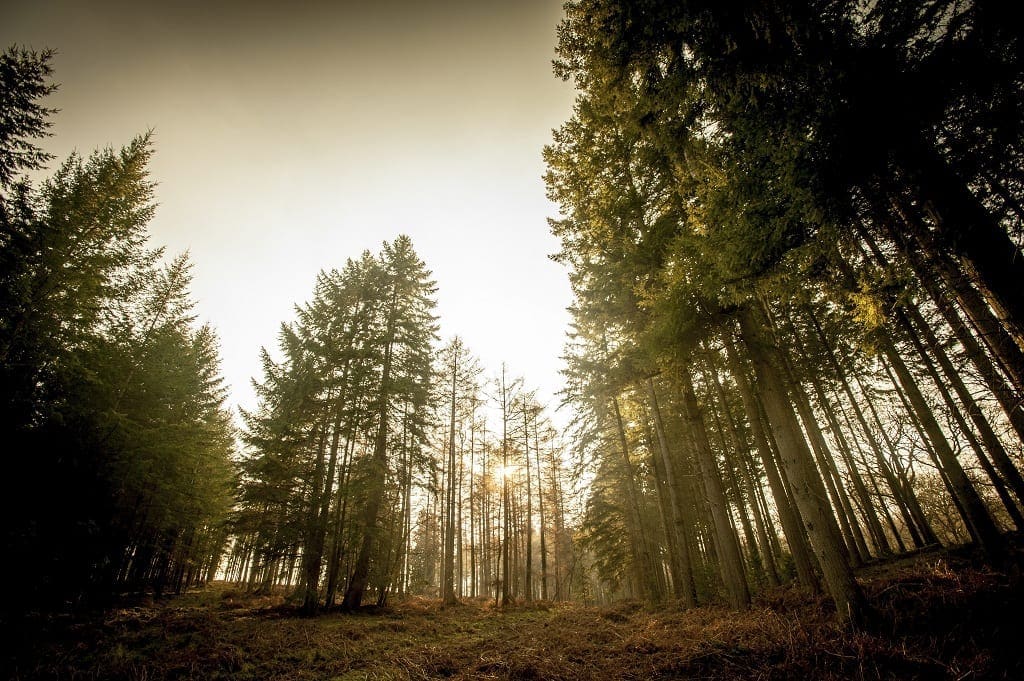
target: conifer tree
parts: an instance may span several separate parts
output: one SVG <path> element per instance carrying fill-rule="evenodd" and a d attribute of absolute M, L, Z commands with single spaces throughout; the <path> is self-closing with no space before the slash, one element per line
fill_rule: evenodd
<path fill-rule="evenodd" d="M 48 84 L 50 52 L 34 53 L 14 48 L 1 56 L 0 209 L 3 274 L 0 278 L 0 428 L 11 454 L 12 474 L 25 491 L 20 504 L 8 504 L 3 544 L 7 566 L 25 572 L 11 577 L 25 587 L 6 605 L 14 610 L 28 603 L 44 607 L 85 600 L 102 601 L 124 589 L 180 590 L 210 578 L 219 563 L 233 491 L 233 428 L 225 407 L 225 390 L 219 378 L 217 337 L 209 326 L 196 327 L 189 294 L 191 265 L 184 254 L 161 266 L 162 249 L 148 247 L 147 225 L 156 206 L 147 166 L 154 149 L 147 133 L 118 151 L 109 148 L 84 157 L 74 154 L 36 188 L 20 172 L 39 169 L 48 158 L 32 143 L 46 132 L 48 110 L 36 101 L 54 89 Z"/>

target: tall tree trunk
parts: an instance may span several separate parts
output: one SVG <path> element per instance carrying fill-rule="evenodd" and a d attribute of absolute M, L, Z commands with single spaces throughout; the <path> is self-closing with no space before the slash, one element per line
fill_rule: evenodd
<path fill-rule="evenodd" d="M 391 377 L 393 345 L 395 341 L 397 308 L 397 286 L 391 293 L 385 338 L 385 347 L 378 398 L 377 417 L 378 421 L 367 484 L 367 497 L 363 521 L 363 535 L 351 578 L 341 606 L 347 610 L 355 610 L 361 606 L 364 593 L 368 584 L 370 564 L 375 541 L 379 535 L 378 518 L 386 491 L 388 422 L 391 393 Z"/>
<path fill-rule="evenodd" d="M 996 317 L 978 292 L 971 285 L 963 273 L 942 249 L 935 244 L 931 234 L 924 230 L 918 222 L 908 215 L 907 211 L 898 200 L 894 199 L 893 204 L 904 225 L 908 227 L 913 239 L 907 239 L 893 226 L 886 223 L 895 242 L 903 249 L 913 264 L 917 246 L 926 256 L 927 262 L 939 275 L 949 290 L 953 292 L 962 309 L 976 330 L 977 335 L 989 348 L 993 356 L 1012 382 L 1015 391 L 1019 394 L 1024 393 L 1024 352 Z M 924 281 L 929 274 L 921 277 Z"/>
<path fill-rule="evenodd" d="M 403 527 L 401 545 L 403 547 L 402 572 L 400 595 L 407 595 L 410 585 L 410 562 L 412 527 L 412 483 L 413 463 L 412 458 L 408 445 L 408 403 L 403 408 L 401 450 L 402 488 L 402 509 Z"/>
<path fill-rule="evenodd" d="M 813 370 L 806 373 L 818 396 L 819 408 L 833 426 L 834 440 L 851 480 L 874 544 L 880 556 L 891 555 L 891 549 L 875 510 L 873 501 L 854 458 L 853 453 L 834 417 L 831 404 Z M 850 500 L 844 489 L 833 459 L 825 453 L 827 448 L 808 398 L 802 387 L 797 381 L 790 363 L 783 357 L 791 382 L 793 394 L 804 426 L 811 438 L 811 444 L 820 465 L 831 470 L 837 479 L 843 512 L 847 514 L 856 543 L 855 547 L 862 560 L 870 558 L 866 545 Z M 831 347 L 822 332 L 818 336 L 835 370 L 842 376 L 842 370 Z M 805 351 L 791 319 L 789 327 L 797 352 L 806 357 Z M 844 519 L 840 513 L 839 519 L 842 527 Z"/>
<path fill-rule="evenodd" d="M 1009 516 L 1017 529 L 1024 529 L 1024 518 L 1010 494 L 1004 482 L 999 476 L 985 452 L 981 442 L 967 423 L 959 407 L 946 387 L 946 383 L 932 364 L 932 360 L 914 329 L 910 325 L 902 311 L 897 309 L 897 319 L 902 329 L 913 345 L 947 408 L 951 417 L 967 440 L 977 459 L 992 483 Z M 992 432 L 996 447 L 1002 452 L 1002 447 Z M 960 381 L 958 375 L 955 380 Z"/>
<path fill-rule="evenodd" d="M 314 614 L 319 604 L 319 582 L 328 530 L 328 517 L 341 434 L 342 412 L 345 400 L 349 365 L 347 361 L 341 376 L 339 394 L 333 401 L 334 418 L 331 427 L 331 438 L 327 471 L 322 485 L 316 474 L 314 478 L 314 486 L 320 499 L 315 517 L 311 523 L 308 545 L 310 553 L 308 562 L 304 553 L 304 567 L 306 574 L 306 595 L 303 609 L 308 614 Z"/>
<path fill-rule="evenodd" d="M 319 604 L 319 579 L 321 570 L 324 536 L 319 530 L 318 524 L 321 496 L 327 494 L 324 490 L 324 476 L 327 435 L 327 418 L 319 427 L 320 433 L 318 439 L 317 452 L 310 492 L 309 505 L 306 522 L 305 542 L 303 546 L 302 567 L 304 591 L 303 612 L 308 615 L 315 614 Z"/>
<path fill-rule="evenodd" d="M 849 549 L 851 563 L 855 568 L 871 557 L 851 499 L 847 493 L 837 466 L 821 431 L 818 421 L 802 383 L 791 363 L 784 353 L 780 353 L 783 363 L 784 375 L 788 378 L 791 394 L 830 496 L 839 503 L 834 505 L 840 529 Z M 887 556 L 891 551 L 861 474 L 840 431 L 836 431 L 836 444 L 853 486 L 878 555 Z M 790 318 L 787 329 L 796 352 L 801 355 L 805 353 L 801 336 Z M 831 406 L 827 399 L 821 399 L 818 406 L 828 419 Z M 816 381 L 814 369 L 806 372 L 810 381 Z M 832 353 L 832 348 L 828 347 L 827 352 Z M 852 534 L 853 544 L 849 543 Z"/>
<path fill-rule="evenodd" d="M 853 460 L 853 449 L 849 446 L 851 441 L 856 448 L 874 490 L 874 494 L 883 513 L 889 520 L 890 528 L 901 552 L 906 551 L 902 536 L 891 519 L 885 499 L 875 480 L 860 441 L 855 435 L 856 431 L 847 411 L 843 408 L 842 400 L 838 393 L 833 393 L 835 408 L 830 405 L 825 409 L 831 427 L 836 436 L 837 443 L 845 458 Z M 915 522 L 906 505 L 902 489 L 884 458 L 880 449 L 872 448 L 876 463 L 885 476 L 895 503 L 900 511 L 906 526 L 916 546 L 920 547 L 924 544 L 917 530 Z M 842 418 L 850 435 L 849 440 L 846 436 L 836 413 Z M 820 394 L 819 399 L 827 398 L 822 387 L 816 386 Z"/>
<path fill-rule="evenodd" d="M 964 520 L 972 537 L 983 551 L 995 560 L 1005 555 L 1002 538 L 987 509 L 962 468 L 911 373 L 887 336 L 882 336 L 879 345 L 890 366 L 895 372 L 903 392 L 913 408 L 913 412 L 927 434 L 942 470 L 949 482 L 952 491 L 964 513 Z"/>
<path fill-rule="evenodd" d="M 536 414 L 534 420 L 534 436 L 536 463 L 536 474 L 538 487 L 537 494 L 539 517 L 540 564 L 541 570 L 541 599 L 546 602 L 549 598 L 548 591 L 548 574 L 547 551 L 545 524 L 545 513 L 543 493 L 543 479 L 540 454 L 540 444 Z"/>
<path fill-rule="evenodd" d="M 503 364 L 501 383 L 502 417 L 503 428 L 502 435 L 502 502 L 503 520 L 502 527 L 503 535 L 500 540 L 502 569 L 501 590 L 501 606 L 507 606 L 512 603 L 510 571 L 511 566 L 510 543 L 510 535 L 511 525 L 510 516 L 511 508 L 508 485 L 509 472 L 508 447 L 508 409 L 507 388 L 505 380 L 505 368 Z"/>
<path fill-rule="evenodd" d="M 730 487 L 734 492 L 736 511 L 739 517 L 744 539 L 749 557 L 749 563 L 756 578 L 760 582 L 765 581 L 765 572 L 759 546 L 747 508 L 744 492 L 737 479 L 734 463 L 731 459 L 737 457 L 741 446 L 733 431 L 727 432 L 722 420 L 723 414 L 728 420 L 727 405 L 716 372 L 705 349 L 703 364 L 705 382 L 714 386 L 719 408 L 715 408 L 714 401 L 709 397 L 709 409 L 719 445 L 723 454 L 723 468 Z M 729 451 L 733 452 L 733 457 L 729 456 Z"/>
<path fill-rule="evenodd" d="M 883 470 L 893 474 L 893 479 L 890 483 L 894 490 L 900 488 L 903 499 L 925 546 L 940 543 L 921 507 L 920 503 L 899 457 L 897 448 L 882 422 L 873 403 L 869 400 L 864 401 L 872 416 L 872 420 L 885 440 L 890 456 L 891 463 L 879 457 L 879 463 Z M 870 429 L 865 421 L 861 421 L 861 429 Z M 861 384 L 860 390 L 863 395 L 864 389 Z M 926 440 L 922 432 L 922 442 Z M 856 413 L 861 413 L 858 409 Z"/>
<path fill-rule="evenodd" d="M 746 371 L 729 334 L 725 333 L 725 345 L 731 371 L 738 387 L 753 437 L 755 446 L 761 458 L 778 513 L 783 532 L 790 549 L 799 582 L 816 593 L 821 589 L 807 550 L 806 536 L 801 526 L 801 521 L 790 502 L 790 496 L 775 464 L 775 459 L 771 444 L 762 425 L 761 410 L 748 380 Z"/>
<path fill-rule="evenodd" d="M 442 596 L 444 605 L 454 605 L 457 601 L 454 586 L 455 511 L 455 439 L 457 376 L 459 343 L 453 344 L 452 361 L 448 452 L 447 466 L 448 470 L 447 502 L 446 507 L 446 530 L 443 561 Z"/>
<path fill-rule="evenodd" d="M 943 250 L 947 249 L 956 255 L 964 270 L 979 289 L 1019 347 L 1024 348 L 1024 298 L 1024 260 L 1017 245 L 971 192 L 964 181 L 950 169 L 944 159 L 922 143 L 917 148 L 909 152 L 907 166 L 912 169 L 910 179 L 926 213 L 931 220 L 935 236 Z M 926 229 L 923 225 L 916 225 L 919 231 Z"/>
<path fill-rule="evenodd" d="M 739 549 L 739 542 L 728 517 L 728 507 L 718 466 L 708 440 L 702 415 L 696 399 L 689 368 L 683 367 L 679 372 L 683 412 L 688 425 L 689 434 L 695 446 L 699 467 L 713 522 L 715 545 L 729 602 L 736 609 L 746 609 L 750 602 L 750 595 L 743 569 L 743 564 Z"/>
<path fill-rule="evenodd" d="M 931 329 L 917 310 L 911 306 L 897 310 L 897 319 L 910 337 L 923 341 L 924 345 L 939 364 L 947 384 L 952 387 L 980 436 L 981 440 L 1007 485 L 1021 502 L 1024 502 L 1024 479 L 1009 457 L 1004 447 L 961 377 Z M 1020 518 L 1018 513 L 1015 522 Z"/>
<path fill-rule="evenodd" d="M 910 510 L 912 516 L 905 519 L 908 527 L 917 544 L 916 519 L 922 533 L 935 539 L 923 514 L 918 517 L 913 515 L 910 505 L 917 504 L 916 496 L 909 484 L 904 485 L 895 479 L 892 471 L 883 456 L 882 449 L 866 420 L 851 387 L 845 371 L 839 362 L 833 347 L 829 342 L 816 316 L 810 307 L 805 307 L 804 311 L 814 330 L 820 346 L 835 374 L 869 444 L 894 496 L 898 497 L 901 510 Z M 811 381 L 821 404 L 828 404 L 827 394 L 819 379 L 811 373 Z M 889 446 L 889 451 L 895 455 L 895 448 L 874 411 L 874 407 L 869 400 L 868 405 L 875 415 L 875 419 Z M 842 429 L 835 417 L 834 412 L 826 410 L 838 439 L 843 439 Z M 806 362 L 806 350 L 802 349 Z"/>
<path fill-rule="evenodd" d="M 924 362 L 931 368 L 930 354 L 940 366 L 946 382 L 932 372 L 936 385 L 946 397 L 955 416 L 960 413 L 944 388 L 947 381 L 952 386 L 996 467 L 1005 479 L 1005 484 L 1019 499 L 1024 502 L 1024 479 L 1007 454 L 1005 449 L 944 349 L 917 307 L 912 304 L 903 304 L 895 308 L 896 322 L 913 344 Z M 936 295 L 936 301 L 956 334 L 957 327 L 961 330 L 962 343 L 972 356 L 975 366 L 981 369 L 984 377 L 988 376 L 987 382 L 1013 423 L 1014 414 L 1021 411 L 1020 406 L 1005 403 L 1012 398 L 1006 386 L 999 379 L 971 336 L 941 298 Z M 1007 499 L 1004 483 L 989 473 L 1016 526 L 1021 530 L 1024 519 L 1013 501 Z M 860 232 L 875 258 L 882 267 L 888 262 L 862 226 Z M 972 441 L 972 446 L 979 450 L 978 458 L 987 471 L 992 467 L 974 440 L 974 435 L 965 424 L 960 428 Z M 928 281 L 925 285 L 934 289 L 934 282 Z M 919 259 L 915 252 L 912 257 Z"/>
<path fill-rule="evenodd" d="M 782 364 L 777 346 L 769 340 L 767 321 L 762 313 L 753 306 L 742 309 L 740 316 L 742 334 L 757 376 L 758 384 L 779 449 L 785 473 L 790 483 L 795 501 L 817 555 L 828 590 L 835 603 L 839 620 L 861 623 L 868 616 L 869 607 L 847 561 L 845 549 L 828 505 L 823 485 L 815 469 L 813 460 L 799 429 L 785 390 L 785 383 L 778 368 Z"/>
<path fill-rule="evenodd" d="M 710 381 L 714 387 L 729 429 L 736 456 L 742 484 L 736 479 L 734 470 L 730 470 L 733 482 L 739 491 L 741 503 L 744 495 L 749 501 L 749 507 L 753 513 L 757 539 L 761 549 L 755 553 L 754 557 L 759 563 L 769 584 L 774 586 L 780 583 L 772 555 L 772 549 L 754 488 L 753 482 L 746 464 L 746 457 L 748 449 L 748 443 L 739 428 L 728 405 L 726 393 L 719 378 L 717 371 L 709 359 L 707 366 L 707 373 Z"/>
<path fill-rule="evenodd" d="M 905 248 L 905 254 L 920 283 L 928 294 L 988 388 L 996 398 L 1014 429 L 1020 442 L 1024 442 L 1024 395 L 1016 392 L 1010 382 L 1005 379 L 959 314 L 953 301 L 949 299 L 934 276 L 933 269 L 916 249 Z M 858 222 L 859 232 L 880 263 L 886 262 L 870 232 Z M 891 239 L 901 242 L 906 238 L 897 232 L 888 221 L 883 221 Z"/>
<path fill-rule="evenodd" d="M 341 559 L 344 547 L 344 532 L 348 507 L 348 483 L 351 470 L 351 461 L 355 446 L 354 423 L 349 425 L 345 445 L 343 451 L 342 464 L 339 471 L 339 478 L 332 522 L 332 539 L 328 565 L 325 604 L 328 608 L 333 607 L 335 600 L 340 579 L 341 567 Z"/>
<path fill-rule="evenodd" d="M 456 504 L 455 535 L 456 539 L 455 556 L 456 573 L 455 577 L 456 595 L 458 599 L 464 596 L 465 572 L 464 547 L 465 536 L 464 525 L 464 497 L 463 488 L 465 476 L 465 453 L 460 443 L 458 458 L 458 469 L 456 497 Z"/>
<path fill-rule="evenodd" d="M 852 566 L 857 566 L 872 557 L 852 503 L 831 453 L 818 426 L 816 417 L 802 388 L 793 376 L 791 370 L 786 373 L 797 412 L 807 434 L 812 452 L 820 470 L 822 479 L 833 502 L 833 507 L 841 535 L 844 539 Z M 846 457 L 844 462 L 862 506 L 873 539 L 882 554 L 890 553 L 883 537 L 879 538 L 881 528 L 871 509 L 871 502 L 859 473 L 851 458 Z M 784 361 L 783 368 L 788 369 L 788 362 Z"/>
<path fill-rule="evenodd" d="M 476 496 L 474 488 L 475 447 L 476 411 L 476 406 L 477 397 L 475 392 L 471 397 L 470 424 L 470 442 L 469 453 L 470 457 L 469 468 L 469 504 L 470 526 L 470 598 L 476 598 L 478 593 L 477 551 L 478 539 L 476 517 Z"/>
<path fill-rule="evenodd" d="M 697 600 L 687 529 L 679 493 L 680 489 L 669 450 L 664 423 L 653 379 L 649 377 L 645 382 L 650 403 L 658 449 L 653 456 L 661 459 L 661 467 L 664 471 L 670 503 L 673 527 L 666 529 L 667 533 L 675 539 L 670 543 L 674 544 L 673 559 L 677 567 L 678 581 L 674 581 L 675 595 L 682 600 L 685 607 L 691 608 L 696 606 Z"/>
<path fill-rule="evenodd" d="M 660 596 L 657 577 L 653 574 L 655 563 L 650 547 L 650 542 L 645 529 L 644 517 L 640 506 L 640 493 L 637 486 L 619 403 L 618 398 L 612 395 L 611 403 L 620 452 L 622 456 L 622 482 L 628 505 L 629 513 L 627 526 L 631 525 L 635 528 L 630 534 L 631 547 L 635 556 L 635 573 L 642 598 L 655 602 L 660 601 Z"/>
<path fill-rule="evenodd" d="M 661 520 L 661 527 L 663 531 L 664 544 L 668 559 L 668 570 L 673 593 L 677 598 L 681 598 L 682 577 L 678 563 L 678 540 L 675 530 L 675 525 L 668 486 L 663 465 L 655 444 L 655 436 L 650 415 L 645 409 L 644 429 L 646 446 L 651 455 L 649 460 L 651 469 L 649 477 L 651 481 L 650 485 L 654 491 Z"/>
<path fill-rule="evenodd" d="M 757 472 L 751 451 L 742 451 L 743 463 L 742 472 L 754 503 L 755 518 L 759 528 L 763 528 L 766 565 L 769 569 L 769 585 L 774 586 L 780 585 L 782 581 L 778 562 L 783 554 L 782 547 L 771 514 L 764 488 Z"/>
<path fill-rule="evenodd" d="M 488 455 L 486 426 L 481 435 L 481 470 L 480 503 L 481 552 L 480 563 L 481 578 L 480 583 L 481 591 L 489 594 L 489 587 L 497 581 L 492 569 L 492 539 L 490 489 L 489 478 L 494 473 L 489 473 L 489 466 L 490 456 Z"/>
<path fill-rule="evenodd" d="M 532 545 L 532 483 L 529 441 L 529 427 L 527 401 L 524 395 L 523 402 L 523 417 L 527 499 L 526 504 L 525 535 L 525 598 L 528 603 L 533 601 Z"/>

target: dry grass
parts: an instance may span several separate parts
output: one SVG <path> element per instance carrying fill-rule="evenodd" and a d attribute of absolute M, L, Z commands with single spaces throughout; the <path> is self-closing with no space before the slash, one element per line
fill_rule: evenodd
<path fill-rule="evenodd" d="M 413 599 L 380 611 L 301 618 L 278 597 L 252 597 L 219 585 L 160 604 L 144 604 L 85 619 L 38 618 L 20 627 L 21 642 L 4 659 L 10 678 L 113 679 L 577 679 L 847 679 L 851 678 L 934 679 L 1024 678 L 1024 649 L 1015 620 L 1024 605 L 1024 591 L 1017 579 L 948 556 L 931 554 L 865 571 L 862 581 L 879 615 L 871 632 L 836 628 L 826 603 L 793 589 L 778 589 L 762 595 L 748 612 L 738 613 L 712 605 L 685 612 L 671 606 L 649 609 L 632 602 L 602 609 L 569 604 L 525 606 L 503 610 L 478 602 L 442 609 L 437 602 Z"/>

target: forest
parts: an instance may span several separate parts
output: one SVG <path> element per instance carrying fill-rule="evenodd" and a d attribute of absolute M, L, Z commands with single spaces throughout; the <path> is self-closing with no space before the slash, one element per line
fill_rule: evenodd
<path fill-rule="evenodd" d="M 569 0 L 557 32 L 553 74 L 576 88 L 574 109 L 542 151 L 547 191 L 559 214 L 548 221 L 573 292 L 558 402 L 548 403 L 516 368 L 485 366 L 460 336 L 440 337 L 437 283 L 409 237 L 399 234 L 316 274 L 312 290 L 262 349 L 255 408 L 233 410 L 221 371 L 217 331 L 195 314 L 190 259 L 152 243 L 148 230 L 159 200 L 149 166 L 159 144 L 146 132 L 124 145 L 55 160 L 39 146 L 52 125 L 53 52 L 12 46 L 0 54 L 0 424 L 9 489 L 3 496 L 1 629 L 11 645 L 0 666 L 10 678 L 1018 678 L 1024 665 L 1012 618 L 1024 601 L 1021 573 L 1024 514 L 1024 37 L 1009 2 L 945 0 L 676 2 L 671 0 Z"/>

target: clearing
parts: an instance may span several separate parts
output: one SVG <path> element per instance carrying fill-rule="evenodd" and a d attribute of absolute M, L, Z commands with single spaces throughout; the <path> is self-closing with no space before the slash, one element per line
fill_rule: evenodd
<path fill-rule="evenodd" d="M 865 570 L 861 580 L 879 616 L 870 632 L 837 629 L 826 602 L 790 588 L 764 591 L 750 611 L 738 613 L 710 605 L 686 612 L 670 605 L 651 609 L 632 602 L 599 609 L 570 603 L 522 605 L 504 611 L 479 601 L 443 609 L 435 600 L 411 599 L 383 609 L 350 614 L 334 612 L 303 619 L 280 597 L 255 597 L 221 583 L 158 603 L 147 602 L 92 615 L 31 617 L 11 628 L 1 670 L 7 678 L 114 679 L 558 679 L 773 678 L 1024 679 L 1024 651 L 1018 621 L 1024 602 L 1024 589 L 1015 569 L 1009 575 L 991 570 L 963 555 L 935 551 Z"/>

